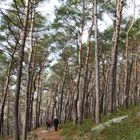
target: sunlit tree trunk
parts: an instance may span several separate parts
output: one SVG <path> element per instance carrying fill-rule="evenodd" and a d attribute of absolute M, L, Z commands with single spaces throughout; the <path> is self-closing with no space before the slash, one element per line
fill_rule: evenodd
<path fill-rule="evenodd" d="M 10 135 L 10 127 L 9 123 L 10 113 L 10 100 L 9 99 L 10 97 L 8 95 L 7 104 L 7 125 L 6 123 L 7 127 L 7 134 Z"/>
<path fill-rule="evenodd" d="M 99 84 L 99 63 L 98 48 L 98 31 L 97 16 L 97 0 L 94 0 L 94 18 L 95 32 L 95 89 L 96 97 L 95 112 L 95 120 L 96 124 L 98 124 L 100 120 L 100 98 L 99 100 L 100 96 L 100 92 L 99 89 L 100 91 Z"/>
<path fill-rule="evenodd" d="M 119 36 L 120 28 L 121 20 L 122 16 L 122 12 L 124 4 L 124 0 L 117 0 L 116 3 L 116 12 L 115 16 L 116 15 L 115 19 L 113 36 L 112 41 L 112 48 L 111 63 L 110 69 L 109 82 L 109 97 L 108 112 L 113 112 L 115 106 L 115 102 L 116 86 L 116 79 L 117 63 L 118 47 Z"/>
<path fill-rule="evenodd" d="M 92 21 L 90 22 L 92 22 L 90 27 L 89 27 L 87 39 L 86 52 L 85 67 L 84 80 L 83 95 L 81 96 L 80 103 L 81 101 L 80 106 L 80 118 L 79 122 L 82 123 L 84 117 L 84 113 L 85 107 L 84 109 L 85 102 L 86 94 L 88 94 L 89 80 L 90 80 L 89 77 L 89 64 L 90 50 L 90 46 L 91 48 L 90 43 L 91 35 L 94 23 L 94 19 L 92 19 Z M 93 12 L 93 6 L 92 8 L 92 14 Z"/>
<path fill-rule="evenodd" d="M 45 63 L 44 61 L 41 65 L 40 63 L 40 69 L 36 76 L 37 76 L 37 80 L 36 78 L 37 82 L 37 94 L 36 101 L 35 116 L 35 128 L 38 128 L 40 125 L 40 121 L 39 123 L 40 117 L 40 109 L 42 98 L 42 93 L 41 89 L 42 91 L 42 86 L 41 75 L 44 68 Z"/>
<path fill-rule="evenodd" d="M 88 100 L 91 99 L 90 96 L 92 94 L 93 91 L 93 87 L 94 85 L 92 87 L 90 87 L 90 89 L 89 89 L 89 84 L 90 84 L 92 78 L 92 72 L 93 72 L 93 70 L 90 70 L 88 74 L 88 79 L 87 79 L 88 81 L 87 81 L 87 85 L 88 87 L 87 88 L 88 88 L 87 92 L 85 97 L 85 103 L 84 103 L 84 114 L 85 114 L 85 118 L 88 118 L 88 116 L 90 115 L 90 104 L 92 103 Z M 93 84 L 94 84 L 94 83 Z"/>
<path fill-rule="evenodd" d="M 82 59 L 81 61 L 82 57 L 82 32 L 79 32 L 78 36 L 79 40 L 78 43 L 79 41 L 78 48 L 78 72 L 77 81 L 76 88 L 77 90 L 74 97 L 73 115 L 74 116 L 73 121 L 74 119 L 74 124 L 77 124 L 78 122 L 78 112 L 79 108 L 78 104 L 80 91 L 80 85 L 81 77 L 82 63 Z"/>
<path fill-rule="evenodd" d="M 102 62 L 102 71 L 101 69 L 102 73 L 101 75 L 102 75 L 100 82 L 101 80 L 100 85 L 100 95 L 101 93 L 100 97 L 101 95 L 100 104 L 100 112 L 101 114 L 105 114 L 107 110 L 106 108 L 107 106 L 106 99 L 107 101 L 107 93 L 108 79 L 108 62 L 106 62 L 106 59 L 104 57 L 103 55 L 102 59 L 101 64 Z"/>
<path fill-rule="evenodd" d="M 25 116 L 23 126 L 23 135 L 22 140 L 27 140 L 27 133 L 29 129 L 30 119 L 28 119 L 32 116 L 29 115 L 30 111 L 31 101 L 31 95 L 32 89 L 29 88 L 32 88 L 32 76 L 31 78 L 32 74 L 32 70 L 33 72 L 32 65 L 33 49 L 33 34 L 34 24 L 35 14 L 35 10 L 34 6 L 33 7 L 31 15 L 31 20 L 30 35 L 30 47 L 28 61 L 28 77 L 27 86 L 25 100 Z M 35 0 L 34 0 L 33 4 L 31 5 L 35 5 Z"/>
<path fill-rule="evenodd" d="M 134 7 L 134 14 L 132 22 L 127 32 L 126 31 L 126 35 L 125 50 L 126 48 L 125 53 L 125 76 L 124 83 L 125 81 L 124 86 L 125 103 L 124 101 L 125 104 L 125 107 L 128 108 L 129 102 L 129 97 L 130 83 L 131 81 L 130 80 L 132 68 L 132 64 L 129 63 L 129 56 L 128 58 L 129 51 L 128 53 L 129 45 L 129 33 L 131 30 L 133 26 L 135 18 L 135 4 Z"/>
<path fill-rule="evenodd" d="M 3 93 L 3 96 L 1 105 L 0 120 L 0 133 L 2 136 L 2 131 L 3 127 L 2 129 L 3 124 L 4 114 L 5 105 L 7 96 L 9 83 L 10 82 L 10 78 L 12 67 L 12 65 L 14 61 L 14 55 L 17 47 L 17 43 L 16 46 L 14 48 L 13 52 L 11 56 L 11 58 L 8 69 L 6 73 L 6 79 L 3 91 L 2 95 Z"/>
<path fill-rule="evenodd" d="M 63 75 L 64 75 L 62 82 L 61 96 L 60 99 L 60 113 L 59 114 L 60 122 L 61 124 L 62 116 L 63 102 L 63 100 L 64 96 L 63 98 L 64 94 L 64 91 L 66 83 L 66 76 L 68 72 L 68 52 L 66 49 L 66 57 L 64 69 Z"/>
<path fill-rule="evenodd" d="M 36 103 L 36 107 L 35 111 L 36 109 L 35 114 L 36 115 L 35 118 L 36 116 L 35 123 L 35 128 L 38 128 L 39 126 L 39 118 L 40 114 L 39 109 L 39 98 L 40 94 L 39 96 L 40 92 L 40 75 L 39 73 L 37 80 L 37 92 Z"/>
<path fill-rule="evenodd" d="M 138 94 L 139 94 L 138 91 L 138 82 L 139 84 L 138 75 L 138 46 L 136 49 L 136 54 L 134 62 L 134 73 L 133 86 L 134 92 L 133 90 L 134 96 L 134 98 L 135 102 L 134 100 L 135 104 L 135 106 L 138 102 L 138 97 L 139 99 Z"/>
<path fill-rule="evenodd" d="M 29 124 L 29 130 L 31 130 L 33 122 L 33 108 L 34 98 L 34 94 L 36 90 L 36 82 L 37 74 L 35 77 L 35 72 L 36 60 L 37 48 L 35 44 L 36 40 L 34 43 L 34 46 L 33 57 L 32 61 L 33 61 L 31 65 L 32 65 L 32 72 L 30 84 L 31 84 L 30 91 L 29 91 L 31 98 L 30 96 L 31 99 L 29 114 L 30 117 L 28 118 L 30 119 Z"/>
<path fill-rule="evenodd" d="M 22 71 L 24 55 L 24 49 L 26 40 L 27 30 L 28 21 L 29 11 L 29 0 L 25 0 L 25 7 L 24 11 L 25 15 L 24 20 L 23 27 L 21 35 L 22 39 L 21 37 L 21 40 L 20 52 L 18 64 L 17 74 L 16 89 L 15 94 L 14 109 L 14 130 L 13 128 L 14 136 L 14 140 L 20 140 L 20 136 L 19 123 L 19 114 L 18 116 L 19 110 L 19 103 L 20 87 L 21 83 Z"/>

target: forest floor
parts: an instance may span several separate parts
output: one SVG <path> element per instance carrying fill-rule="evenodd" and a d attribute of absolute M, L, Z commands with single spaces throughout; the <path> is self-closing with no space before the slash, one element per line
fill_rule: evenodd
<path fill-rule="evenodd" d="M 27 139 L 30 140 L 63 140 L 61 136 L 60 135 L 60 131 L 62 130 L 54 131 L 54 130 L 53 126 L 50 131 L 51 132 L 46 131 L 45 128 L 39 128 L 35 130 L 30 132 Z M 0 137 L 0 140 L 12 140 L 12 137 L 10 136 L 3 138 Z"/>
<path fill-rule="evenodd" d="M 90 132 L 92 131 L 90 130 L 96 126 L 91 118 L 87 119 L 85 119 L 81 125 L 76 125 L 76 126 L 71 122 L 65 124 L 61 126 L 61 134 L 63 137 L 63 139 L 70 140 L 109 140 L 140 140 L 140 110 L 138 106 L 131 105 L 128 109 L 120 108 L 118 108 L 114 113 L 105 115 L 106 116 L 102 116 L 101 124 L 116 118 L 124 116 L 128 116 L 129 117 L 121 122 L 122 123 L 114 124 L 110 125 L 110 127 L 106 127 L 102 132 L 98 134 Z"/>
<path fill-rule="evenodd" d="M 129 109 L 117 109 L 117 111 L 110 115 L 111 114 L 102 117 L 101 123 L 105 123 L 105 122 L 113 119 L 117 117 L 126 116 L 126 115 L 129 116 L 127 119 L 118 124 L 113 124 L 105 129 L 100 133 L 96 135 L 95 133 L 91 133 L 91 129 L 95 127 L 95 125 L 92 119 L 91 118 L 83 120 L 83 124 L 79 125 L 73 125 L 72 121 L 65 124 L 59 125 L 59 129 L 58 131 L 54 131 L 54 128 L 52 127 L 50 132 L 45 131 L 45 127 L 39 128 L 36 130 L 31 131 L 28 136 L 28 140 L 72 140 L 116 140 L 140 140 L 140 111 L 138 107 L 136 106 L 130 106 Z M 4 138 L 4 139 L 0 137 L 0 140 L 13 140 L 10 136 L 6 138 Z"/>
<path fill-rule="evenodd" d="M 38 128 L 37 131 L 36 129 L 34 133 L 36 138 L 34 139 L 39 140 L 62 140 L 62 139 L 60 135 L 60 130 L 56 131 L 55 132 L 53 128 L 51 128 L 50 132 L 47 131 L 43 128 Z"/>

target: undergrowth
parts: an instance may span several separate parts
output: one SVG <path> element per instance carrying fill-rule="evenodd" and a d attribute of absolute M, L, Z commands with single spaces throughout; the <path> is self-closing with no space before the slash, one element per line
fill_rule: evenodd
<path fill-rule="evenodd" d="M 85 119 L 82 125 L 74 125 L 71 123 L 70 122 L 65 124 L 61 126 L 62 130 L 62 132 L 61 133 L 64 138 L 64 140 L 140 140 L 140 117 L 136 116 L 137 111 L 138 113 L 138 108 L 134 106 L 130 106 L 129 109 L 122 109 L 124 108 L 117 109 L 117 111 L 112 114 L 107 115 L 102 117 L 101 123 L 105 122 L 116 117 L 127 115 L 129 116 L 128 119 L 127 119 L 123 121 L 119 124 L 115 124 L 107 128 L 100 134 L 95 136 L 90 130 L 95 126 L 95 123 L 90 119 Z"/>

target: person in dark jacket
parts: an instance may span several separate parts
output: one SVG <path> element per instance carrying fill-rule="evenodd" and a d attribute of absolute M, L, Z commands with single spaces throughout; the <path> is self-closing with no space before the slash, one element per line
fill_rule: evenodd
<path fill-rule="evenodd" d="M 56 132 L 58 130 L 58 126 L 59 122 L 57 117 L 55 117 L 54 120 L 54 126 Z"/>

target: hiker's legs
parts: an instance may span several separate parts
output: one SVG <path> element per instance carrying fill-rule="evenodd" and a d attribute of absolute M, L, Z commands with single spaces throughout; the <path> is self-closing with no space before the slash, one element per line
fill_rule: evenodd
<path fill-rule="evenodd" d="M 56 124 L 55 127 L 55 131 L 57 131 L 58 126 Z"/>
<path fill-rule="evenodd" d="M 51 132 L 50 131 L 50 125 L 47 126 L 47 131 Z"/>

